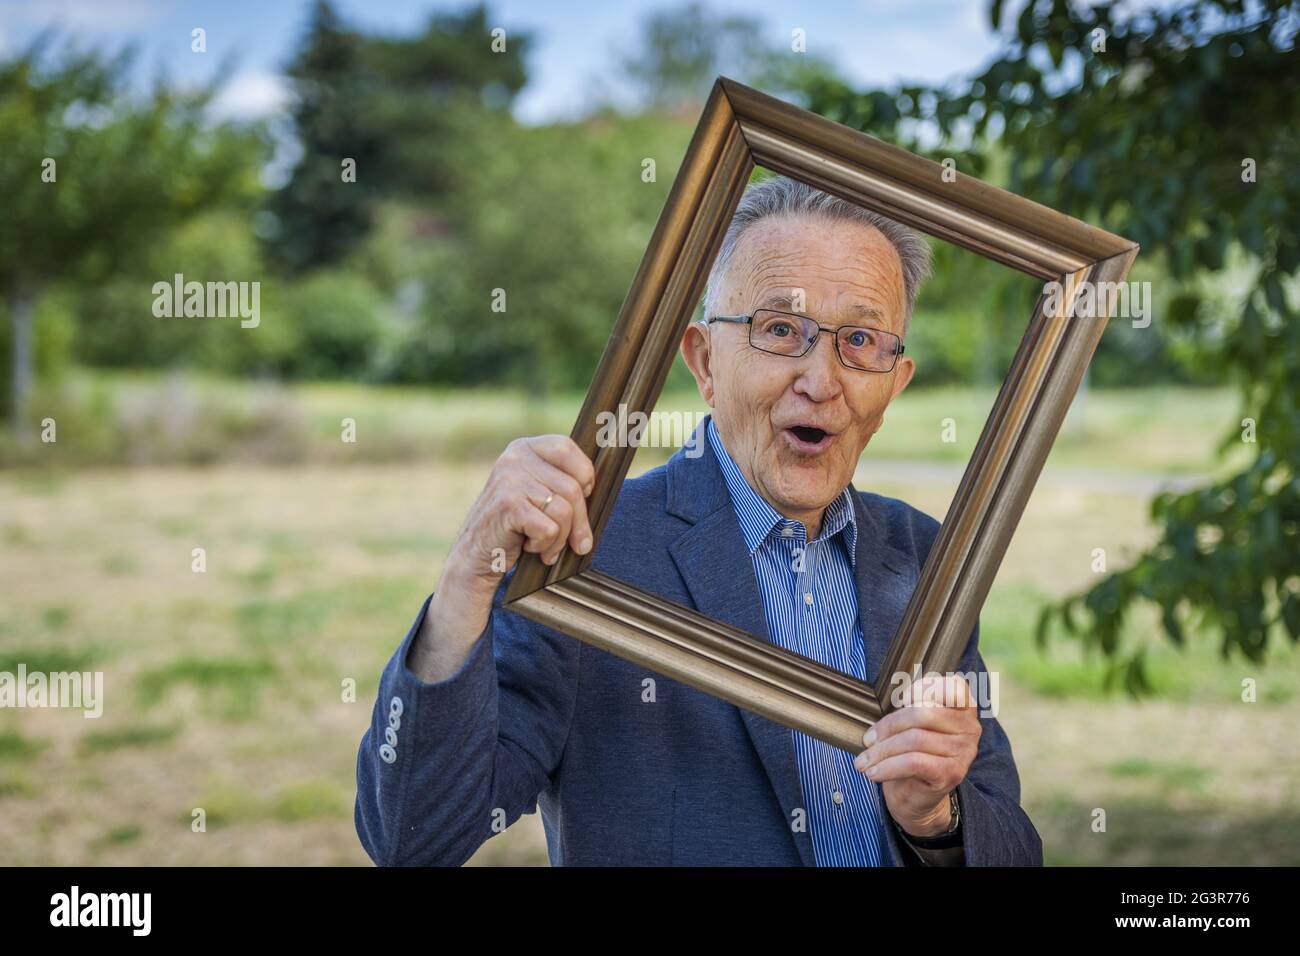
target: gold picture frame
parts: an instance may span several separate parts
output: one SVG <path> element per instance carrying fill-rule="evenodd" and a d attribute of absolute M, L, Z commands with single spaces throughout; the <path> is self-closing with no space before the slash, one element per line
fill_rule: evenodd
<path fill-rule="evenodd" d="M 861 751 L 865 730 L 891 709 L 888 690 L 896 675 L 951 670 L 958 664 L 1021 514 L 1109 317 L 1112 301 L 1101 295 L 1085 315 L 1074 315 L 1079 290 L 1123 282 L 1139 248 L 1134 243 L 974 178 L 946 173 L 944 166 L 721 76 L 714 85 L 646 252 L 626 297 L 571 436 L 595 464 L 595 485 L 587 506 L 597 542 L 637 448 L 597 445 L 600 415 L 652 411 L 736 207 L 758 164 L 1060 287 L 1062 294 L 1041 296 L 873 685 L 591 569 L 591 558 L 567 550 L 549 567 L 535 554 L 524 554 L 505 595 L 505 608 L 849 752 Z"/>

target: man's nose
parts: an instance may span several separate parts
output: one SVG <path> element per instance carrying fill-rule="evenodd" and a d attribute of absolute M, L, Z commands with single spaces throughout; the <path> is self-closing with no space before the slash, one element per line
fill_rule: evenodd
<path fill-rule="evenodd" d="M 835 337 L 833 333 L 819 331 L 817 338 L 808 352 L 799 359 L 802 366 L 794 388 L 813 401 L 821 402 L 830 400 L 837 396 L 841 390 L 840 372 L 842 368 L 835 350 Z"/>

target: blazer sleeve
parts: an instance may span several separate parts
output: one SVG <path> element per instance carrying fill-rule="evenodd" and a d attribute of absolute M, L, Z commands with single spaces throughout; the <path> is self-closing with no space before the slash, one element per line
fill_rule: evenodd
<path fill-rule="evenodd" d="M 580 645 L 572 639 L 500 607 L 510 574 L 495 595 L 488 622 L 459 671 L 443 680 L 426 684 L 406 668 L 407 653 L 422 624 L 432 596 L 426 599 L 411 628 L 384 669 L 370 725 L 358 751 L 355 822 L 360 841 L 376 865 L 462 865 L 486 841 L 535 808 L 538 797 L 559 765 L 575 706 Z"/>
<path fill-rule="evenodd" d="M 958 797 L 961 807 L 961 826 L 965 866 L 1041 866 L 1043 862 L 1042 843 L 1037 831 L 1020 805 L 1020 783 L 1009 740 L 996 717 L 980 715 L 982 731 L 976 757 L 966 777 L 958 786 Z M 964 674 L 987 674 L 987 669 L 978 649 L 979 624 L 977 623 L 958 670 Z"/>

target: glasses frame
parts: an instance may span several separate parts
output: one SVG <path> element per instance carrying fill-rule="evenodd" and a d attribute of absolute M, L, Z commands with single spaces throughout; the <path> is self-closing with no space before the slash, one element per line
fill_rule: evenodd
<path fill-rule="evenodd" d="M 894 708 L 897 679 L 922 672 L 952 673 L 961 661 L 1000 563 L 1114 306 L 1113 296 L 1098 296 L 1095 308 L 1074 313 L 1081 289 L 1124 280 L 1139 250 L 1133 242 L 887 143 L 724 77 L 717 78 L 614 327 L 571 435 L 595 465 L 595 482 L 586 507 L 598 543 L 637 448 L 598 441 L 606 416 L 653 411 L 684 333 L 695 316 L 712 265 L 756 164 L 766 167 L 1056 286 L 1040 294 L 1013 361 L 873 682 L 863 681 L 591 568 L 592 557 L 565 549 L 553 566 L 525 553 L 505 591 L 504 608 L 735 705 L 763 746 L 788 739 L 777 723 L 854 753 L 860 752 L 865 730 Z"/>
<path fill-rule="evenodd" d="M 836 355 L 843 366 L 851 370 L 873 373 L 888 373 L 893 371 L 905 349 L 901 337 L 891 331 L 872 327 L 847 325 L 834 328 L 823 326 L 810 316 L 773 309 L 761 308 L 748 315 L 720 316 L 716 315 L 703 320 L 706 325 L 715 322 L 742 324 L 749 326 L 749 345 L 759 351 L 788 358 L 802 358 L 811 352 L 823 332 L 833 335 Z M 784 353 L 762 348 L 753 342 L 753 319 L 761 312 L 807 320 L 814 323 L 818 330 L 817 336 L 807 340 L 804 350 L 797 354 Z M 895 346 L 890 367 L 883 369 L 874 369 L 850 364 L 844 358 L 840 348 L 840 332 L 858 330 L 886 335 L 894 340 Z"/>

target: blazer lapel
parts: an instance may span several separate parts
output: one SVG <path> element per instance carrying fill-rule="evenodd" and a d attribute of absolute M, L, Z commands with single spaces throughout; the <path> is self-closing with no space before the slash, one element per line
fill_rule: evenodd
<path fill-rule="evenodd" d="M 906 554 L 888 543 L 886 524 L 876 517 L 858 492 L 850 485 L 857 521 L 855 549 L 855 571 L 859 608 L 859 620 L 864 642 L 865 678 L 869 683 L 876 684 L 880 668 L 918 580 L 919 572 Z M 904 856 L 894 824 L 882 818 L 880 826 L 887 852 L 896 866 L 904 865 Z M 882 784 L 872 781 L 882 814 L 888 814 Z"/>
<path fill-rule="evenodd" d="M 707 445 L 705 425 L 701 423 L 698 447 L 705 449 L 696 460 L 675 455 L 669 469 L 669 511 L 695 523 L 670 546 L 670 552 L 697 609 L 701 614 L 741 629 L 770 642 L 754 571 L 715 453 Z M 793 820 L 794 811 L 804 806 L 791 729 L 743 708 L 737 708 L 788 821 Z M 792 834 L 802 861 L 807 866 L 816 866 L 811 837 L 806 828 Z"/>
<path fill-rule="evenodd" d="M 901 551 L 888 543 L 886 525 L 874 515 L 857 490 L 850 484 L 857 522 L 854 571 L 859 603 L 859 621 L 864 641 L 865 679 L 873 685 L 917 582 L 917 571 L 912 560 Z"/>

